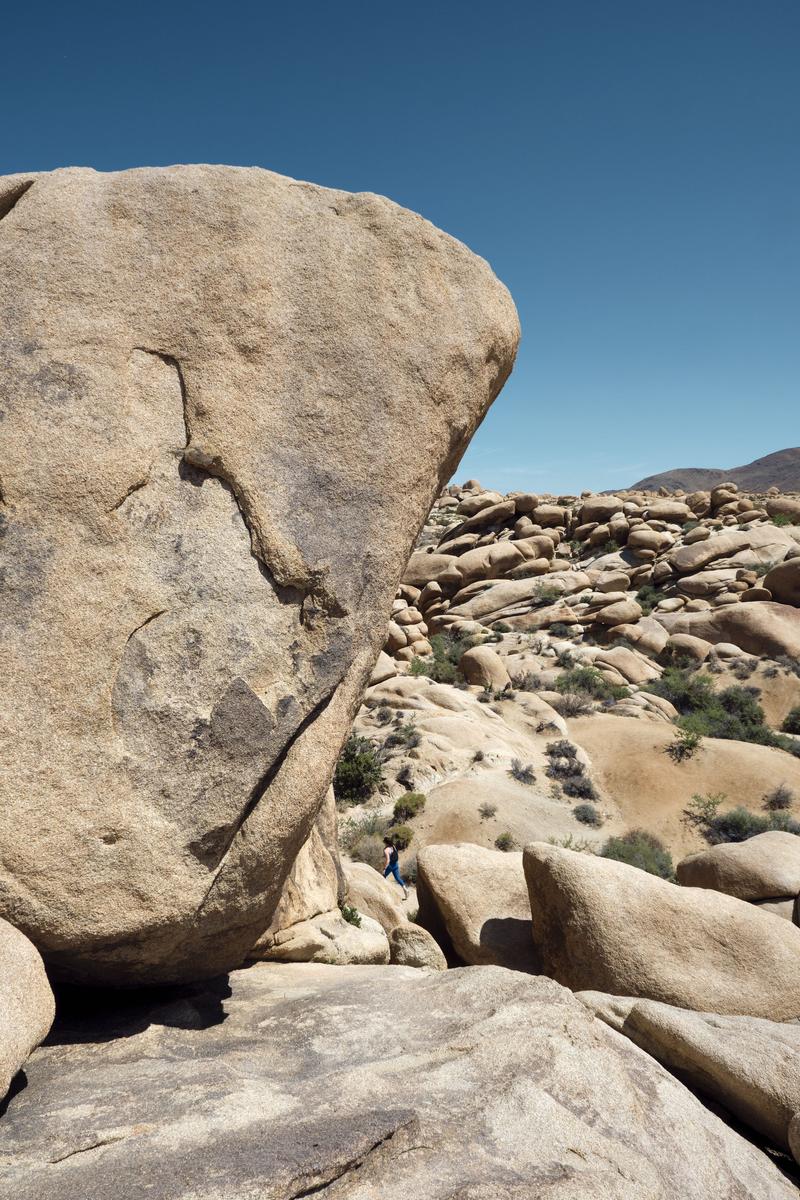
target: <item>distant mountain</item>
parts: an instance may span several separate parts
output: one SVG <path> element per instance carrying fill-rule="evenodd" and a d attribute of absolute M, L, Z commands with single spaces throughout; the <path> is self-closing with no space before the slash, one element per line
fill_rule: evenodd
<path fill-rule="evenodd" d="M 708 489 L 722 482 L 730 480 L 738 484 L 741 490 L 759 492 L 774 486 L 783 491 L 800 491 L 800 446 L 777 451 L 743 466 L 727 469 L 690 467 L 673 469 L 647 477 L 632 485 L 632 490 L 647 490 L 656 491 L 662 486 L 672 489 L 682 489 L 688 491 Z"/>

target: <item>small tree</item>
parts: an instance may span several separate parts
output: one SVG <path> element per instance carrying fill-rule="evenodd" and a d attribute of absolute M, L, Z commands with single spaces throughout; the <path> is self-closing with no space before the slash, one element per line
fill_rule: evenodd
<path fill-rule="evenodd" d="M 338 804 L 342 806 L 356 805 L 365 802 L 383 783 L 383 772 L 378 753 L 374 745 L 366 738 L 351 735 L 346 742 L 336 766 L 333 781 L 334 793 Z"/>

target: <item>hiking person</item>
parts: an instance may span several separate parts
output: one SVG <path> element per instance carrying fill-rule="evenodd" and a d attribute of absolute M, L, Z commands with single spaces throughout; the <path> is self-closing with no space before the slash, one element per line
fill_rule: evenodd
<path fill-rule="evenodd" d="M 384 866 L 383 875 L 385 879 L 391 874 L 402 889 L 403 891 L 403 899 L 408 900 L 408 894 L 406 886 L 399 872 L 399 854 L 397 848 L 390 837 L 384 837 Z"/>

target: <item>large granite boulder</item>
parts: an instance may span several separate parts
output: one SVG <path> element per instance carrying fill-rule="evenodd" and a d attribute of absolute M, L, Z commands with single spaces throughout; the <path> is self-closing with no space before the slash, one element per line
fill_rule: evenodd
<path fill-rule="evenodd" d="M 685 886 L 713 889 L 749 902 L 782 897 L 795 897 L 800 891 L 800 836 L 780 831 L 769 831 L 738 843 L 722 843 L 688 855 L 676 865 L 676 875 L 679 883 Z"/>
<path fill-rule="evenodd" d="M 588 990 L 659 1000 L 676 1007 L 734 1015 L 749 1015 L 781 1021 L 800 1017 L 800 929 L 740 900 L 711 890 L 677 886 L 626 864 L 537 842 L 525 847 L 523 858 L 531 905 L 533 937 L 545 973 L 576 991 Z"/>
<path fill-rule="evenodd" d="M 451 845 L 426 845 L 418 854 L 417 894 L 419 905 L 418 920 L 456 960 L 471 965 L 497 965 L 523 971 L 538 971 L 539 962 L 531 936 L 530 908 L 520 853 L 491 850 L 468 842 Z"/>
<path fill-rule="evenodd" d="M 797 1155 L 800 1143 L 791 1144 L 790 1129 L 800 1116 L 800 1027 L 795 1023 L 782 1023 L 744 1016 L 726 1016 L 688 1011 L 654 1001 L 607 996 L 589 992 L 578 996 L 597 1015 L 706 1096 L 710 1096 L 754 1130 L 770 1139 L 774 1144 Z"/>
<path fill-rule="evenodd" d="M 701 611 L 666 613 L 656 610 L 655 617 L 670 634 L 684 633 L 704 639 L 712 644 L 725 643 L 732 644 L 749 654 L 756 655 L 800 657 L 800 611 L 788 605 L 763 600 L 734 603 L 714 609 Z"/>
<path fill-rule="evenodd" d="M 767 1156 L 725 1124 L 667 1071 L 552 981 L 494 968 L 433 972 L 404 967 L 335 967 L 275 964 L 232 973 L 228 987 L 91 1016 L 83 1009 L 28 1061 L 28 1087 L 14 1098 L 0 1126 L 0 1199 L 7 1200 L 285 1200 L 318 1194 L 348 1200 L 394 1195 L 430 1200 L 674 1200 L 791 1200 L 797 1191 Z"/>
<path fill-rule="evenodd" d="M 15 1075 L 23 1065 L 31 1052 L 45 1038 L 51 1027 L 55 1012 L 54 999 L 39 952 L 24 935 L 0 918 L 0 1102 L 4 1098 Z"/>
<path fill-rule="evenodd" d="M 512 367 L 519 329 L 513 304 L 484 261 L 424 220 L 381 197 L 322 189 L 259 169 L 194 166 L 100 174 L 86 168 L 0 177 L 0 303 L 3 337 L 0 359 L 4 635 L 0 671 L 9 682 L 0 728 L 4 767 L 0 796 L 0 912 L 31 937 L 55 973 L 72 980 L 127 984 L 208 977 L 237 963 L 270 921 L 289 868 L 308 835 L 382 640 L 392 596 L 423 518 Z"/>

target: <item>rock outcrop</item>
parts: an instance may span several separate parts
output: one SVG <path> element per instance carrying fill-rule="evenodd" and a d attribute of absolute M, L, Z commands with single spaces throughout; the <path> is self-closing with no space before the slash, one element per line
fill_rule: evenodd
<path fill-rule="evenodd" d="M 121 984 L 178 981 L 213 975 L 238 963 L 270 921 L 292 862 L 309 834 L 340 748 L 381 645 L 392 595 L 425 514 L 512 367 L 519 329 L 513 304 L 484 261 L 416 215 L 380 197 L 328 190 L 256 169 L 197 166 L 104 173 L 75 169 L 0 178 L 0 302 L 3 314 L 2 389 L 3 677 L 14 682 L 2 715 L 0 912 L 33 939 L 54 972 L 71 980 Z"/>
<path fill-rule="evenodd" d="M 186 1200 L 209 1196 L 282 1200 L 319 1193 L 351 1200 L 388 1194 L 437 1200 L 457 1197 L 634 1200 L 790 1200 L 797 1191 L 771 1160 L 704 1107 L 694 1095 L 627 1039 L 595 1019 L 577 999 L 551 981 L 493 968 L 430 972 L 401 967 L 339 968 L 306 965 L 264 965 L 231 974 L 229 990 L 198 992 L 169 1003 L 125 1007 L 124 1020 L 110 1011 L 61 1028 L 57 1041 L 29 1059 L 28 1087 L 15 1097 L 0 1127 L 0 1198 L 11 1200 L 119 1200 L 122 1186 L 127 1200 Z"/>
<path fill-rule="evenodd" d="M 25 936 L 0 918 L 0 1102 L 4 1098 L 15 1075 L 25 1062 L 32 1050 L 41 1043 L 49 1031 L 55 1014 L 55 1003 L 40 954 Z"/>
<path fill-rule="evenodd" d="M 538 960 L 531 937 L 530 912 L 520 854 L 489 850 L 470 844 L 427 846 L 418 855 L 418 878 L 419 922 L 433 934 L 439 944 L 452 949 L 459 960 L 470 965 L 492 964 L 525 971 L 537 971 Z"/>
<path fill-rule="evenodd" d="M 783 1021 L 800 1017 L 800 929 L 737 899 L 711 890 L 679 887 L 625 864 L 536 842 L 524 849 L 523 859 L 532 912 L 533 937 L 545 973 L 576 991 L 588 990 L 659 1000 L 678 1007 L 731 1015 L 748 1015 Z"/>
<path fill-rule="evenodd" d="M 648 1000 L 636 1000 L 585 993 L 578 997 L 598 1016 L 705 1095 L 717 1101 L 748 1126 L 771 1140 L 775 1145 L 798 1156 L 800 1142 L 789 1136 L 793 1124 L 800 1124 L 800 1026 L 793 1023 L 780 1023 L 749 1017 L 693 1012 Z"/>
<path fill-rule="evenodd" d="M 708 888 L 748 901 L 757 901 L 786 897 L 795 898 L 800 891 L 800 839 L 797 835 L 780 831 L 769 831 L 736 843 L 723 843 L 689 855 L 676 865 L 676 874 L 679 884 L 695 888 Z"/>

